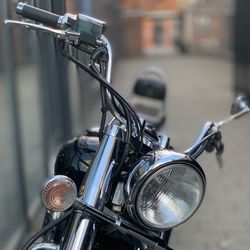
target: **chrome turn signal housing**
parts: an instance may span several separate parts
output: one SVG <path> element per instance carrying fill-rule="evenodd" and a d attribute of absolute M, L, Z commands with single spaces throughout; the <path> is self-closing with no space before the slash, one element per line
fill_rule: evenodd
<path fill-rule="evenodd" d="M 167 150 L 159 150 L 148 154 L 143 157 L 130 174 L 128 180 L 126 187 L 126 191 L 129 199 L 128 211 L 134 219 L 136 221 L 143 226 L 155 230 L 163 231 L 175 227 L 190 218 L 200 205 L 204 195 L 206 184 L 205 175 L 198 163 L 190 158 L 186 155 Z"/>
<path fill-rule="evenodd" d="M 62 175 L 57 175 L 47 181 L 42 190 L 41 195 L 41 199 L 43 204 L 48 210 L 56 212 L 61 212 L 66 210 L 72 206 L 77 196 L 77 189 L 75 184 L 73 180 L 66 176 Z"/>

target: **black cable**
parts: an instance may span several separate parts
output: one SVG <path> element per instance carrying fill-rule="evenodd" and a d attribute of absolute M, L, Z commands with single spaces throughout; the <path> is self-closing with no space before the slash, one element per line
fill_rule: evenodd
<path fill-rule="evenodd" d="M 125 140 L 125 147 L 122 155 L 118 165 L 115 172 L 112 177 L 116 177 L 120 172 L 124 163 L 129 152 L 129 144 L 132 134 L 132 123 L 131 114 L 124 105 L 125 104 L 121 104 L 123 111 L 119 108 L 115 101 L 115 97 L 111 93 L 111 100 L 114 105 L 115 103 L 115 106 L 114 106 L 118 113 L 122 114 L 125 119 L 127 123 L 126 137 Z M 102 77 L 103 73 L 103 69 L 100 58 L 103 56 L 103 51 L 99 49 L 99 53 L 95 52 L 94 51 L 94 56 L 92 56 L 91 65 L 92 69 L 97 73 L 95 74 L 101 74 Z M 107 98 L 107 93 L 105 88 L 102 84 L 101 87 L 102 109 L 105 105 L 106 107 L 106 103 L 103 103 L 103 100 Z M 99 72 L 95 64 L 95 60 L 98 61 L 99 66 L 100 64 L 100 68 Z M 101 124 L 100 131 L 100 133 L 102 133 L 103 125 L 105 124 Z M 106 114 L 103 110 L 103 115 Z"/>
<path fill-rule="evenodd" d="M 78 60 L 67 53 L 62 48 L 62 51 L 63 55 L 69 59 L 70 61 L 74 62 L 77 66 L 81 68 L 87 73 L 95 79 L 105 86 L 105 88 L 109 90 L 116 98 L 122 106 L 128 110 L 131 115 L 132 119 L 133 118 L 137 132 L 137 137 L 139 141 L 141 140 L 140 135 L 141 135 L 140 130 L 141 132 L 141 123 L 139 118 L 135 112 L 132 108 L 121 95 L 110 86 L 109 83 L 98 74 L 97 73 L 92 71 L 85 65 Z"/>
<path fill-rule="evenodd" d="M 99 141 L 101 141 L 101 139 L 102 139 L 105 126 L 106 122 L 107 113 L 107 109 L 104 95 L 106 94 L 104 92 L 106 91 L 103 86 L 100 86 L 101 98 L 102 105 L 101 110 L 102 114 L 100 126 L 99 131 Z"/>
<path fill-rule="evenodd" d="M 129 114 L 125 108 L 124 110 L 127 123 L 127 128 L 125 142 L 126 143 L 125 146 L 121 159 L 117 168 L 113 176 L 114 177 L 118 175 L 125 161 L 129 151 L 129 143 L 132 132 L 132 129 L 131 120 L 129 116 Z M 107 94 L 103 91 L 106 91 L 103 85 L 101 85 L 101 90 L 102 90 L 101 94 L 102 98 L 103 99 L 107 97 L 102 95 Z M 94 62 L 93 60 L 91 65 L 93 69 L 94 69 L 97 74 L 98 72 L 98 71 L 94 64 Z M 102 75 L 102 68 L 100 68 L 101 73 Z M 99 64 L 100 66 L 100 62 L 99 60 Z M 114 99 L 113 95 L 111 98 L 113 97 L 113 99 Z M 104 112 L 103 114 L 105 114 Z M 102 131 L 101 129 L 100 131 Z M 97 58 L 97 55 L 96 56 Z"/>
<path fill-rule="evenodd" d="M 139 148 L 139 151 L 140 153 L 143 145 L 143 140 L 144 132 L 146 125 L 146 121 L 144 120 L 142 125 L 141 136 L 141 140 Z"/>
<path fill-rule="evenodd" d="M 114 107 L 118 113 L 123 111 L 122 117 L 124 117 L 126 121 L 127 125 L 126 135 L 125 142 L 125 147 L 118 166 L 115 172 L 112 177 L 116 177 L 119 173 L 124 163 L 129 152 L 129 146 L 131 145 L 130 140 L 132 139 L 132 135 L 134 135 L 137 139 L 139 143 L 142 143 L 142 127 L 140 119 L 132 108 L 122 96 L 109 85 L 111 84 L 105 80 L 100 74 L 95 64 L 94 59 L 97 59 L 100 55 L 104 53 L 104 50 L 97 50 L 91 58 L 91 64 L 92 70 L 88 67 L 75 58 L 73 57 L 62 48 L 62 54 L 95 79 L 99 81 L 100 85 L 104 86 L 105 90 L 105 93 L 107 93 L 106 91 L 109 91 L 112 101 L 111 99 L 112 104 L 116 104 L 115 99 L 117 100 L 121 107 L 117 109 L 118 105 L 114 105 Z M 137 132 L 138 133 L 132 134 L 133 123 Z M 103 116 L 101 126 L 104 126 L 104 119 L 106 119 L 105 115 Z M 140 153 L 140 147 L 138 151 L 137 153 Z M 94 68 L 94 73 L 93 71 Z"/>
<path fill-rule="evenodd" d="M 125 161 L 129 151 L 129 143 L 126 143 L 125 145 L 124 152 L 118 166 L 117 167 L 115 171 L 112 176 L 112 178 L 115 178 L 120 172 Z"/>
<path fill-rule="evenodd" d="M 80 162 L 81 162 L 88 166 L 89 168 L 90 164 L 86 161 L 81 159 L 78 163 L 78 166 Z"/>
<path fill-rule="evenodd" d="M 67 211 L 62 217 L 50 223 L 45 226 L 39 231 L 34 235 L 31 238 L 22 248 L 22 250 L 28 250 L 34 242 L 46 233 L 51 229 L 65 220 L 70 216 L 73 210 L 72 208 L 71 210 Z"/>
<path fill-rule="evenodd" d="M 100 88 L 101 104 L 101 110 L 102 114 L 99 131 L 99 141 L 101 141 L 103 134 L 106 122 L 107 113 L 109 109 L 108 108 L 107 98 L 107 94 L 106 90 L 104 86 L 100 84 Z M 97 67 L 96 69 L 95 61 L 99 60 L 98 61 L 99 66 L 100 64 L 100 68 L 99 70 L 101 75 L 103 75 L 105 71 L 102 63 L 101 62 L 101 57 L 105 55 L 107 52 L 107 50 L 103 48 L 97 48 L 93 53 L 91 56 L 90 60 L 90 64 L 93 69 L 94 70 L 99 74 Z"/>
<path fill-rule="evenodd" d="M 103 71 L 102 66 L 100 59 L 101 56 L 103 56 L 103 50 L 99 50 L 99 53 L 95 52 L 93 57 L 93 60 L 91 60 L 91 65 L 92 69 L 97 73 L 95 74 L 99 74 L 99 73 L 94 60 L 99 59 L 100 71 L 101 76 L 103 75 Z M 129 142 L 132 132 L 132 128 L 131 124 L 132 122 L 128 112 L 127 112 L 126 108 L 123 108 L 125 114 L 124 116 L 127 122 L 127 130 L 125 142 Z M 107 93 L 105 88 L 102 84 L 101 86 L 101 91 L 102 105 L 102 109 L 107 106 Z M 100 128 L 101 134 L 104 126 L 104 124 L 105 123 L 101 123 L 101 130 Z M 105 114 L 106 116 L 106 110 L 102 110 L 104 116 Z M 111 98 L 112 98 L 112 96 L 114 101 L 114 97 L 112 94 Z M 103 122 L 104 119 L 102 119 L 102 122 Z"/>
<path fill-rule="evenodd" d="M 128 135 L 126 139 L 126 142 L 129 142 L 130 139 L 132 134 L 132 121 L 130 117 L 131 116 L 132 116 L 130 112 L 129 111 L 125 106 L 124 108 L 124 104 L 121 104 L 121 107 L 122 105 L 124 111 L 123 115 L 125 119 L 127 122 L 127 135 Z M 98 75 L 98 72 L 95 66 L 93 64 L 93 68 Z M 111 99 L 112 97 L 114 102 L 115 102 L 114 97 L 115 96 L 111 95 Z M 118 113 L 120 111 L 121 113 L 121 109 L 118 109 Z M 118 107 L 117 104 L 116 106 Z"/>
<path fill-rule="evenodd" d="M 99 140 L 101 141 L 103 134 L 106 122 L 107 112 L 109 110 L 107 102 L 107 93 L 105 87 L 102 85 L 100 85 L 100 89 L 101 101 L 102 105 L 101 108 L 102 116 L 100 125 L 99 136 Z"/>
<path fill-rule="evenodd" d="M 124 115 L 124 111 L 121 110 L 121 109 L 117 104 L 113 95 L 111 95 L 111 100 L 113 107 L 114 105 L 115 111 L 116 109 L 118 113 L 121 117 L 125 118 Z"/>

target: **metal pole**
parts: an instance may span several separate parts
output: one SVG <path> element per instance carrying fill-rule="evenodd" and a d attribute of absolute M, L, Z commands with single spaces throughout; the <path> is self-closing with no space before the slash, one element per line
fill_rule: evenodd
<path fill-rule="evenodd" d="M 6 84 L 10 110 L 11 110 L 11 116 L 13 127 L 13 133 L 15 149 L 16 160 L 16 164 L 18 176 L 19 186 L 20 190 L 19 190 L 22 197 L 22 204 L 21 204 L 23 212 L 24 219 L 27 225 L 29 220 L 28 217 L 28 202 L 26 184 L 24 169 L 22 148 L 21 133 L 20 114 L 18 102 L 17 81 L 15 71 L 15 67 L 13 51 L 14 46 L 13 43 L 13 38 L 11 28 L 10 26 L 4 26 L 3 30 L 4 62 L 5 69 L 6 75 Z M 6 19 L 10 16 L 10 12 L 9 7 L 10 2 L 5 0 L 2 4 L 3 8 L 3 18 Z"/>
<path fill-rule="evenodd" d="M 87 15 L 91 15 L 92 13 L 92 5 L 91 0 L 83 0 L 82 2 L 81 0 L 81 4 L 80 8 L 82 12 L 83 13 Z"/>
<path fill-rule="evenodd" d="M 70 81 L 68 77 L 68 62 L 59 51 L 60 51 L 58 41 L 57 43 L 56 38 L 54 41 L 56 57 L 56 62 L 55 73 L 57 77 L 58 82 L 57 83 L 60 88 L 60 97 L 58 100 L 60 103 L 60 109 L 59 109 L 62 121 L 61 126 L 62 124 L 63 134 L 61 140 L 64 141 L 70 138 L 70 137 L 72 133 L 72 122 L 70 106 L 70 94 L 69 96 L 70 90 L 69 92 Z M 66 5 L 65 1 L 51 1 L 52 8 L 52 12 L 61 15 L 65 14 L 66 10 Z"/>

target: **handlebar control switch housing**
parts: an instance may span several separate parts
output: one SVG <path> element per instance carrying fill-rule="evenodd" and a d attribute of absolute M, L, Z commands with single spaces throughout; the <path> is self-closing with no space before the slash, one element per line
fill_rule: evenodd
<path fill-rule="evenodd" d="M 105 26 L 105 22 L 85 15 L 79 14 L 76 19 L 75 26 L 74 28 L 73 26 L 73 30 L 80 33 L 80 41 L 81 41 L 93 46 L 96 46 L 97 42 L 100 38 L 104 31 Z"/>

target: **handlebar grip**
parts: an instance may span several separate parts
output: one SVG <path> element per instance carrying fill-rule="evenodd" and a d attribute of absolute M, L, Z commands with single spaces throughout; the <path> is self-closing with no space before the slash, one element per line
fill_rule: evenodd
<path fill-rule="evenodd" d="M 34 7 L 22 2 L 19 2 L 17 5 L 16 9 L 16 13 L 26 18 L 36 21 L 54 28 L 56 28 L 58 24 L 58 21 L 61 16 L 58 15 L 38 8 Z"/>

